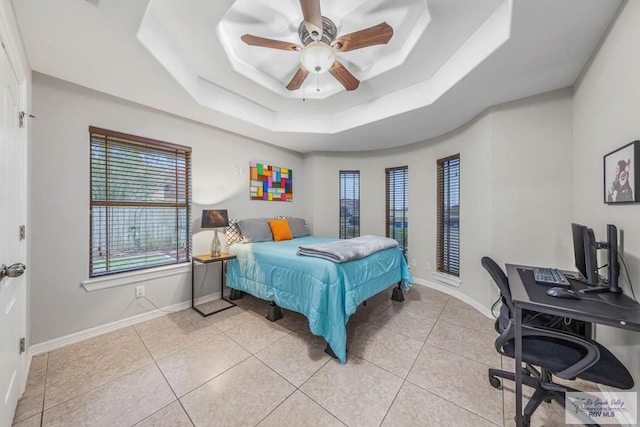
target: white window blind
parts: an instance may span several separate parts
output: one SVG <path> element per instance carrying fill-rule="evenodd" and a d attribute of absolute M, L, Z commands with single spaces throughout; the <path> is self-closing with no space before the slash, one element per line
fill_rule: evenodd
<path fill-rule="evenodd" d="M 90 277 L 184 262 L 189 261 L 191 240 L 190 214 L 191 192 L 191 148 L 107 130 L 90 127 L 91 162 L 90 185 Z"/>

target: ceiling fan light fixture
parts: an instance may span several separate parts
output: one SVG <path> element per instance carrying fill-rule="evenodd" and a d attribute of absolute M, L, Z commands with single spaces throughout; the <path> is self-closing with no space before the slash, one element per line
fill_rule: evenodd
<path fill-rule="evenodd" d="M 304 68 L 311 73 L 320 74 L 327 72 L 335 62 L 335 53 L 333 48 L 325 43 L 319 42 L 313 42 L 306 45 L 302 50 L 300 56 L 300 60 Z"/>

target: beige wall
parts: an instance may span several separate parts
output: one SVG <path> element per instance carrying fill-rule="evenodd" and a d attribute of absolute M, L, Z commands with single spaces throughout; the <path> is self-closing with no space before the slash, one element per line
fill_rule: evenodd
<path fill-rule="evenodd" d="M 146 296 L 160 308 L 191 300 L 191 274 L 186 273 L 90 292 L 85 291 L 79 284 L 88 278 L 89 210 L 89 125 L 189 146 L 193 148 L 193 206 L 192 215 L 194 254 L 207 253 L 214 232 L 199 230 L 201 210 L 205 208 L 227 208 L 231 217 L 247 217 L 285 215 L 304 216 L 307 192 L 303 169 L 304 162 L 301 155 L 246 138 L 127 102 L 36 73 L 33 79 L 33 113 L 39 118 L 32 122 L 32 149 L 30 162 L 32 241 L 30 273 L 31 283 L 31 323 L 32 345 L 155 310 L 150 303 L 134 299 L 134 286 L 146 285 Z M 250 201 L 248 191 L 248 164 L 251 160 L 291 168 L 294 172 L 294 201 L 290 203 Z M 219 274 L 211 267 L 206 279 L 198 275 L 196 281 L 201 295 L 220 291 Z M 243 175 L 236 175 L 236 166 L 243 169 Z"/>
<path fill-rule="evenodd" d="M 553 266 L 571 269 L 574 265 L 570 223 L 572 215 L 572 187 L 571 140 L 572 136 L 571 97 L 569 91 L 564 90 L 506 104 L 496 108 L 490 113 L 491 127 L 492 167 L 491 227 L 492 253 L 497 261 L 528 265 Z"/>
<path fill-rule="evenodd" d="M 567 89 L 495 107 L 461 128 L 439 138 L 396 150 L 350 154 L 313 154 L 304 156 L 119 100 L 38 74 L 34 76 L 33 113 L 39 118 L 33 122 L 30 185 L 32 247 L 31 256 L 31 343 L 38 343 L 149 311 L 134 300 L 133 284 L 89 294 L 79 285 L 88 275 L 88 125 L 93 125 L 194 147 L 194 252 L 205 252 L 212 235 L 198 230 L 199 209 L 206 207 L 227 207 L 231 216 L 294 215 L 306 217 L 317 235 L 338 235 L 338 171 L 345 168 L 361 170 L 361 234 L 384 234 L 384 168 L 405 165 L 409 166 L 409 259 L 414 277 L 422 282 L 448 287 L 433 276 L 426 264 L 435 265 L 435 160 L 459 152 L 461 156 L 461 274 L 462 284 L 453 290 L 487 309 L 498 293 L 478 262 L 483 255 L 492 255 L 499 263 L 512 262 L 572 268 L 573 263 L 569 223 L 575 221 L 591 225 L 602 240 L 607 222 L 617 224 L 622 234 L 621 247 L 636 289 L 640 292 L 640 229 L 637 205 L 609 206 L 602 203 L 602 155 L 638 138 L 637 101 L 640 97 L 640 57 L 635 44 L 640 13 L 640 2 L 626 2 L 620 15 L 572 95 Z M 252 160 L 292 167 L 296 178 L 294 182 L 295 202 L 284 205 L 248 201 L 246 166 Z M 147 295 L 163 308 L 190 298 L 190 276 L 183 275 L 155 280 L 147 285 Z M 597 336 L 615 349 L 636 376 L 640 372 L 637 336 L 599 327 Z M 244 167 L 245 176 L 234 175 L 236 166 Z M 625 292 L 629 291 L 629 279 L 623 276 Z M 539 209 L 539 202 L 552 207 Z"/>
<path fill-rule="evenodd" d="M 603 200 L 603 155 L 640 138 L 640 125 L 638 105 L 640 98 L 640 57 L 638 49 L 638 24 L 640 20 L 640 2 L 628 1 L 622 6 L 620 14 L 576 88 L 573 103 L 573 152 L 574 178 L 573 191 L 574 217 L 576 221 L 593 227 L 597 240 L 606 240 L 606 223 L 614 224 L 619 228 L 621 253 L 629 270 L 629 277 L 622 270 L 620 284 L 627 295 L 631 295 L 631 283 L 633 283 L 636 295 L 640 295 L 640 205 L 604 205 Z M 602 327 L 596 330 L 597 339 L 612 348 L 634 375 L 637 384 L 640 377 L 640 360 L 637 356 L 640 349 L 640 334 Z M 605 251 L 599 251 L 601 256 L 600 265 L 605 264 Z"/>
<path fill-rule="evenodd" d="M 565 90 L 522 100 L 495 108 L 464 127 L 442 137 L 401 149 L 346 156 L 342 153 L 309 155 L 307 162 L 312 164 L 313 173 L 310 182 L 314 190 L 312 196 L 315 206 L 313 217 L 315 233 L 338 236 L 338 172 L 342 169 L 360 170 L 361 214 L 361 234 L 385 234 L 384 169 L 390 167 L 407 165 L 409 169 L 409 261 L 414 278 L 427 283 L 440 283 L 432 274 L 436 259 L 436 160 L 457 153 L 461 155 L 461 286 L 455 290 L 488 309 L 498 293 L 479 263 L 481 256 L 490 255 L 500 262 L 515 262 L 527 264 L 573 266 L 570 240 L 571 202 L 571 95 Z M 554 209 L 536 207 L 537 203 L 552 204 Z"/>

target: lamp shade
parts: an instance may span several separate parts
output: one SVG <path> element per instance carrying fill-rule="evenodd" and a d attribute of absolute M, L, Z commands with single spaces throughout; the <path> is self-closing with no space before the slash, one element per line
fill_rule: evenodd
<path fill-rule="evenodd" d="M 201 227 L 202 229 L 215 228 L 225 227 L 229 225 L 228 219 L 228 215 L 227 210 L 202 210 L 202 220 Z"/>
<path fill-rule="evenodd" d="M 335 61 L 335 53 L 332 47 L 323 42 L 312 42 L 304 47 L 300 55 L 300 59 L 302 64 L 306 70 L 312 73 L 320 74 L 329 70 Z"/>

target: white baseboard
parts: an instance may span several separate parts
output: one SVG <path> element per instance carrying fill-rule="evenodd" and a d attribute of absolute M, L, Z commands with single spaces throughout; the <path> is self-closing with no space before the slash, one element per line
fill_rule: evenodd
<path fill-rule="evenodd" d="M 130 317 L 74 333 L 30 346 L 29 351 L 31 356 L 33 356 L 55 350 L 97 336 L 153 319 L 167 314 L 170 312 L 182 310 L 191 306 L 190 300 L 183 302 Z M 429 287 L 454 297 L 468 304 L 487 317 L 493 319 L 490 310 L 456 289 L 422 279 L 414 277 L 414 283 L 418 285 Z M 195 301 L 197 305 L 203 304 L 221 298 L 221 292 L 217 292 L 212 294 L 198 298 Z"/>
<path fill-rule="evenodd" d="M 474 308 L 479 312 L 485 316 L 491 319 L 495 319 L 491 312 L 489 308 L 483 306 L 479 303 L 458 290 L 441 284 L 437 283 L 414 277 L 414 283 L 419 285 L 428 287 L 441 292 L 445 293 L 462 301 L 468 304 Z"/>
<path fill-rule="evenodd" d="M 159 309 L 151 310 L 147 312 L 81 331 L 58 338 L 36 344 L 29 347 L 30 355 L 34 356 L 64 347 L 91 338 L 111 332 L 166 315 L 169 312 L 178 311 L 191 307 L 191 301 L 186 301 Z M 414 277 L 414 283 L 421 286 L 425 286 L 436 290 L 442 292 L 470 305 L 488 318 L 493 319 L 490 310 L 456 289 L 445 286 L 441 284 Z M 221 298 L 222 292 L 216 292 L 196 299 L 196 305 L 203 304 Z"/>
<path fill-rule="evenodd" d="M 165 307 L 161 309 L 156 309 L 137 315 L 74 333 L 30 346 L 29 350 L 30 357 L 58 349 L 73 344 L 83 341 L 90 338 L 121 329 L 165 315 L 169 312 L 182 310 L 191 306 L 190 300 Z M 490 310 L 456 289 L 451 288 L 437 283 L 414 277 L 414 283 L 418 285 L 429 287 L 454 297 L 468 304 L 487 317 L 493 319 Z M 221 298 L 221 292 L 217 292 L 209 295 L 197 298 L 195 302 L 198 305 L 206 303 Z"/>
<path fill-rule="evenodd" d="M 83 341 L 90 338 L 121 329 L 165 315 L 171 312 L 179 311 L 191 307 L 191 301 L 187 301 L 165 307 L 161 309 L 156 309 L 137 315 L 81 331 L 76 332 L 62 337 L 29 346 L 30 357 L 58 349 L 73 344 Z M 202 297 L 196 299 L 195 303 L 198 305 L 221 298 L 221 292 L 217 292 L 212 294 Z"/>

